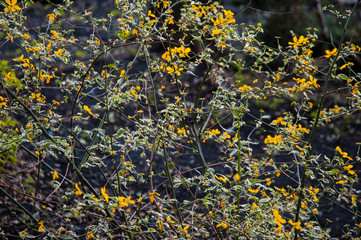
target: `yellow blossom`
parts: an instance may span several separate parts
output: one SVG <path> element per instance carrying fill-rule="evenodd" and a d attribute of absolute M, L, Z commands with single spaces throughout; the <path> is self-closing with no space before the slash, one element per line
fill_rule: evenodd
<path fill-rule="evenodd" d="M 336 184 L 343 184 L 348 182 L 348 180 L 339 180 L 341 181 L 337 181 Z"/>
<path fill-rule="evenodd" d="M 5 2 L 9 5 L 3 10 L 8 13 L 10 12 L 14 12 L 22 10 L 21 9 L 20 7 L 16 5 L 17 1 L 18 0 L 5 0 Z"/>
<path fill-rule="evenodd" d="M 224 140 L 232 137 L 226 132 L 224 132 L 222 138 Z"/>
<path fill-rule="evenodd" d="M 88 113 L 94 117 L 97 117 L 97 115 L 93 114 L 90 109 L 87 105 L 84 105 L 83 108 L 84 110 L 88 112 Z"/>
<path fill-rule="evenodd" d="M 267 186 L 270 186 L 271 184 L 272 183 L 270 178 L 266 178 L 267 184 Z"/>
<path fill-rule="evenodd" d="M 278 210 L 276 208 L 274 211 L 273 209 L 273 214 L 275 223 L 279 226 L 279 230 L 282 228 L 282 224 L 286 223 L 286 220 L 282 218 L 282 216 L 280 215 Z"/>
<path fill-rule="evenodd" d="M 253 87 L 249 86 L 245 84 L 246 85 L 242 85 L 244 86 L 238 88 L 238 90 L 242 91 L 249 90 L 253 90 Z"/>
<path fill-rule="evenodd" d="M 340 155 L 344 158 L 351 160 L 354 160 L 350 157 L 349 157 L 347 152 L 343 152 L 339 146 L 337 146 L 335 150 L 338 152 L 339 152 Z"/>
<path fill-rule="evenodd" d="M 38 223 L 39 224 L 38 231 L 39 232 L 43 232 L 44 230 L 44 225 L 43 220 Z"/>
<path fill-rule="evenodd" d="M 273 124 L 277 125 L 279 123 L 282 125 L 287 125 L 287 123 L 283 121 L 283 117 L 278 117 L 277 119 L 272 121 L 271 124 Z"/>
<path fill-rule="evenodd" d="M 64 49 L 59 49 L 56 51 L 54 51 L 55 54 L 59 56 L 62 56 L 65 51 Z"/>
<path fill-rule="evenodd" d="M 107 203 L 109 202 L 109 196 L 106 192 L 106 188 L 104 187 L 102 188 L 101 189 L 101 193 Z"/>
<path fill-rule="evenodd" d="M 311 211 L 316 215 L 319 214 L 318 210 L 315 208 Z"/>
<path fill-rule="evenodd" d="M 204 132 L 207 133 L 211 135 L 216 135 L 220 134 L 220 131 L 217 129 L 211 129 L 213 130 L 208 130 Z"/>
<path fill-rule="evenodd" d="M 236 181 L 240 180 L 240 176 L 237 172 L 234 177 L 234 181 Z"/>
<path fill-rule="evenodd" d="M 275 145 L 282 144 L 285 142 L 282 139 L 282 135 L 276 135 L 273 137 L 272 138 L 269 134 L 264 141 L 265 144 L 273 144 Z"/>
<path fill-rule="evenodd" d="M 162 230 L 163 232 L 163 221 L 160 219 L 158 219 L 157 224 L 158 222 L 158 226 L 161 232 Z"/>
<path fill-rule="evenodd" d="M 185 135 L 186 133 L 186 132 L 185 128 L 177 128 L 177 132 L 178 134 L 182 134 Z"/>
<path fill-rule="evenodd" d="M 175 50 L 179 55 L 179 57 L 183 57 L 187 56 L 188 58 L 191 57 L 187 54 L 192 51 L 191 50 L 189 47 L 185 48 L 183 47 L 185 46 L 180 46 L 182 47 L 175 48 Z"/>
<path fill-rule="evenodd" d="M 252 193 L 256 193 L 255 194 L 259 192 L 259 189 L 253 189 L 249 188 L 248 191 Z"/>
<path fill-rule="evenodd" d="M 183 71 L 183 68 L 179 68 L 175 65 L 171 67 L 170 66 L 166 67 L 166 71 L 170 74 L 177 74 L 175 75 L 179 76 L 181 75 L 180 71 Z"/>
<path fill-rule="evenodd" d="M 348 66 L 351 66 L 355 65 L 351 62 L 349 62 L 345 64 L 340 67 L 339 69 L 342 70 Z"/>
<path fill-rule="evenodd" d="M 54 21 L 57 17 L 54 13 L 50 13 L 52 14 L 48 14 L 46 17 L 51 21 Z"/>
<path fill-rule="evenodd" d="M 57 172 L 55 171 L 51 171 L 51 172 L 53 176 L 52 175 L 53 180 L 55 180 L 59 178 L 59 176 Z"/>
<path fill-rule="evenodd" d="M 228 225 L 226 223 L 222 222 L 216 225 L 217 228 L 222 227 L 225 229 L 226 229 Z"/>
<path fill-rule="evenodd" d="M 123 77 L 125 73 L 125 70 L 122 70 L 120 73 L 119 77 Z"/>
<path fill-rule="evenodd" d="M 220 29 L 216 29 L 212 31 L 212 36 L 219 35 L 222 31 Z"/>
<path fill-rule="evenodd" d="M 327 58 L 329 58 L 336 55 L 337 51 L 337 48 L 334 48 L 334 49 L 330 51 L 328 50 L 325 51 L 326 55 L 324 56 Z"/>
<path fill-rule="evenodd" d="M 274 188 L 282 193 L 285 197 L 289 195 L 286 190 L 282 187 L 282 189 L 278 188 L 279 187 L 274 186 Z"/>
<path fill-rule="evenodd" d="M 51 37 L 55 38 L 60 39 L 60 37 L 56 31 L 52 30 L 49 32 L 53 35 Z"/>
<path fill-rule="evenodd" d="M 25 37 L 23 38 L 27 40 L 31 38 L 29 34 L 27 33 L 25 33 L 20 36 Z"/>
<path fill-rule="evenodd" d="M 293 46 L 294 49 L 297 49 L 298 47 L 306 44 L 309 43 L 309 39 L 304 37 L 305 36 L 300 36 L 298 39 L 297 36 L 294 36 L 293 38 L 293 42 L 288 42 L 289 45 Z"/>
<path fill-rule="evenodd" d="M 181 226 L 178 228 L 183 234 L 187 234 L 188 232 L 188 230 L 187 229 L 191 226 L 187 225 L 183 228 Z"/>
<path fill-rule="evenodd" d="M 167 216 L 166 219 L 168 223 L 174 224 L 176 222 L 172 220 L 170 216 Z"/>
<path fill-rule="evenodd" d="M 149 192 L 149 198 L 152 203 L 155 199 L 154 195 L 156 195 L 160 196 L 161 195 L 155 192 Z"/>
<path fill-rule="evenodd" d="M 87 239 L 90 239 L 95 238 L 94 234 L 92 233 L 87 233 Z"/>
<path fill-rule="evenodd" d="M 356 172 L 350 169 L 353 168 L 353 165 L 347 165 L 349 166 L 344 166 L 344 169 L 348 171 L 349 174 L 354 175 L 355 173 Z"/>
<path fill-rule="evenodd" d="M 119 204 L 120 208 L 127 207 L 130 205 L 128 204 L 135 204 L 135 201 L 133 200 L 131 200 L 131 196 L 128 196 L 127 198 L 120 196 L 118 196 L 118 198 L 120 205 Z"/>
<path fill-rule="evenodd" d="M 77 195 L 82 195 L 83 192 L 81 191 L 78 185 L 78 183 L 75 183 L 76 192 L 74 193 Z"/>
<path fill-rule="evenodd" d="M 300 221 L 296 222 L 294 222 L 290 219 L 288 222 L 294 227 L 292 228 L 296 228 L 296 229 L 301 231 L 302 230 L 301 223 Z"/>
<path fill-rule="evenodd" d="M 227 182 L 227 179 L 224 177 L 220 176 L 218 177 L 215 173 L 215 177 L 219 180 L 225 183 Z"/>

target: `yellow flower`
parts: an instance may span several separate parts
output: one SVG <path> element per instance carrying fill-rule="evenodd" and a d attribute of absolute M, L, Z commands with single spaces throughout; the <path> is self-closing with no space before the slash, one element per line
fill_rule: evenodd
<path fill-rule="evenodd" d="M 183 228 L 179 227 L 179 231 L 180 229 L 183 234 L 187 234 L 188 232 L 188 230 L 187 229 L 191 226 L 187 225 L 182 229 Z"/>
<path fill-rule="evenodd" d="M 226 229 L 228 225 L 226 223 L 222 222 L 216 225 L 217 228 L 222 227 L 225 229 Z"/>
<path fill-rule="evenodd" d="M 53 180 L 55 180 L 59 178 L 59 176 L 57 172 L 55 171 L 51 171 L 51 172 L 53 176 L 52 175 Z"/>
<path fill-rule="evenodd" d="M 253 189 L 249 188 L 248 191 L 252 193 L 258 193 L 259 191 L 259 189 Z"/>
<path fill-rule="evenodd" d="M 178 76 L 182 75 L 181 74 L 180 71 L 183 71 L 183 68 L 179 68 L 175 65 L 171 67 L 167 66 L 169 67 L 166 67 L 167 72 L 170 74 L 174 74 L 174 73 Z"/>
<path fill-rule="evenodd" d="M 348 182 L 348 180 L 339 180 L 341 181 L 337 181 L 336 184 L 343 184 Z"/>
<path fill-rule="evenodd" d="M 17 1 L 18 0 L 5 0 L 5 2 L 9 5 L 3 10 L 8 13 L 11 11 L 12 12 L 20 11 L 21 9 L 20 7 L 16 5 Z"/>
<path fill-rule="evenodd" d="M 349 174 L 353 175 L 356 173 L 352 170 L 350 169 L 353 168 L 353 165 L 347 165 L 349 166 L 344 166 L 343 168 L 348 171 Z"/>
<path fill-rule="evenodd" d="M 173 19 L 172 18 L 168 18 L 165 22 L 165 25 L 169 25 L 167 24 L 173 25 L 174 23 Z"/>
<path fill-rule="evenodd" d="M 214 136 L 220 134 L 220 131 L 217 129 L 211 129 L 213 130 L 208 130 L 204 132 Z"/>
<path fill-rule="evenodd" d="M 287 123 L 283 121 L 283 117 L 278 117 L 277 119 L 272 121 L 271 124 L 277 125 L 279 122 L 281 125 L 285 125 L 283 126 L 287 125 Z"/>
<path fill-rule="evenodd" d="M 182 47 L 176 48 L 177 53 L 178 51 L 179 57 L 183 57 L 187 56 L 188 58 L 191 57 L 187 54 L 192 51 L 191 50 L 188 46 L 188 48 L 184 48 L 184 46 L 180 46 Z"/>
<path fill-rule="evenodd" d="M 38 223 L 39 225 L 38 232 L 43 232 L 44 230 L 44 225 L 43 220 Z"/>
<path fill-rule="evenodd" d="M 87 233 L 87 239 L 95 238 L 94 234 L 92 233 Z"/>
<path fill-rule="evenodd" d="M 278 210 L 276 209 L 272 211 L 274 212 L 273 213 L 274 219 L 276 223 L 279 227 L 282 227 L 282 224 L 286 223 L 286 220 L 282 218 L 282 216 L 280 215 Z"/>
<path fill-rule="evenodd" d="M 212 31 L 212 36 L 213 36 L 217 35 L 221 33 L 221 30 L 220 29 L 216 29 Z"/>
<path fill-rule="evenodd" d="M 60 39 L 60 37 L 56 31 L 52 30 L 49 32 L 53 35 L 51 37 L 55 38 Z"/>
<path fill-rule="evenodd" d="M 27 40 L 31 38 L 29 34 L 27 33 L 25 33 L 20 36 L 25 37 L 23 38 Z"/>
<path fill-rule="evenodd" d="M 158 219 L 157 224 L 158 222 L 158 226 L 161 232 L 162 230 L 163 232 L 163 221 L 160 219 Z"/>
<path fill-rule="evenodd" d="M 232 137 L 226 132 L 224 132 L 222 136 L 223 141 L 224 140 Z"/>
<path fill-rule="evenodd" d="M 75 186 L 76 190 L 75 194 L 77 195 L 81 195 L 83 193 L 80 189 L 78 185 L 78 183 L 76 183 Z"/>
<path fill-rule="evenodd" d="M 289 45 L 293 45 L 294 50 L 295 49 L 299 47 L 297 46 L 301 46 L 306 44 L 309 43 L 309 39 L 304 37 L 305 36 L 300 36 L 298 39 L 297 36 L 294 36 L 293 38 L 293 42 L 288 42 Z"/>
<path fill-rule="evenodd" d="M 83 107 L 85 111 L 86 111 L 91 115 L 94 117 L 97 117 L 97 115 L 93 114 L 90 109 L 87 105 L 84 105 Z"/>
<path fill-rule="evenodd" d="M 273 137 L 272 138 L 269 134 L 264 141 L 265 144 L 273 144 L 275 145 L 282 144 L 285 142 L 282 139 L 282 135 L 276 135 Z"/>
<path fill-rule="evenodd" d="M 236 181 L 240 180 L 240 176 L 237 172 L 234 177 L 234 181 Z"/>
<path fill-rule="evenodd" d="M 238 88 L 238 90 L 243 91 L 248 90 L 246 89 L 251 90 L 253 90 L 253 87 L 249 86 L 245 84 L 246 85 L 242 85 L 244 86 Z"/>
<path fill-rule="evenodd" d="M 48 14 L 46 17 L 51 21 L 54 21 L 57 17 L 54 13 L 50 13 L 52 14 Z"/>
<path fill-rule="evenodd" d="M 215 173 L 215 177 L 219 180 L 225 183 L 227 182 L 227 179 L 221 176 L 218 177 Z"/>
<path fill-rule="evenodd" d="M 120 73 L 119 77 L 123 77 L 125 73 L 125 70 L 122 70 Z"/>
<path fill-rule="evenodd" d="M 0 107 L 3 106 L 3 107 L 7 107 L 7 105 L 6 100 L 8 99 L 1 97 L 3 96 L 0 96 L 1 104 L 0 102 Z"/>
<path fill-rule="evenodd" d="M 296 222 L 294 222 L 290 219 L 288 222 L 294 227 L 292 228 L 296 228 L 296 229 L 301 231 L 302 230 L 301 223 L 300 221 Z"/>
<path fill-rule="evenodd" d="M 311 211 L 316 215 L 320 214 L 319 213 L 317 209 L 315 208 Z"/>
<path fill-rule="evenodd" d="M 131 200 L 131 196 L 128 196 L 127 198 L 120 196 L 118 196 L 118 199 L 120 203 L 120 207 L 122 208 L 124 207 L 128 207 L 130 203 L 131 204 L 135 204 L 135 201 L 133 200 Z"/>
<path fill-rule="evenodd" d="M 328 50 L 325 51 L 326 55 L 324 56 L 327 58 L 329 58 L 336 55 L 337 51 L 337 50 L 335 47 L 334 49 L 330 51 Z"/>
<path fill-rule="evenodd" d="M 186 133 L 186 132 L 185 128 L 177 128 L 177 132 L 178 134 L 182 134 L 185 135 Z"/>
<path fill-rule="evenodd" d="M 270 178 L 266 178 L 267 184 L 267 186 L 270 186 L 271 184 L 272 183 Z"/>
<path fill-rule="evenodd" d="M 354 160 L 350 157 L 349 157 L 347 152 L 343 152 L 339 146 L 337 146 L 335 150 L 340 153 L 340 155 L 344 158 L 351 160 Z"/>
<path fill-rule="evenodd" d="M 152 203 L 155 199 L 154 195 L 156 195 L 160 196 L 161 195 L 155 192 L 150 192 L 149 194 L 149 198 Z"/>
<path fill-rule="evenodd" d="M 148 16 L 155 18 L 156 18 L 156 17 L 151 11 L 150 9 L 148 12 Z"/>
<path fill-rule="evenodd" d="M 282 187 L 282 189 L 278 188 L 279 187 L 274 186 L 274 188 L 282 193 L 285 197 L 289 195 L 286 190 Z"/>
<path fill-rule="evenodd" d="M 63 54 L 65 50 L 63 49 L 59 49 L 56 51 L 54 51 L 55 54 L 59 56 L 63 56 L 61 55 Z"/>
<path fill-rule="evenodd" d="M 109 196 L 106 192 L 106 188 L 104 187 L 102 188 L 101 189 L 101 193 L 107 203 L 109 202 Z"/>
<path fill-rule="evenodd" d="M 174 224 L 176 222 L 172 220 L 170 216 L 167 216 L 166 219 L 168 223 Z"/>

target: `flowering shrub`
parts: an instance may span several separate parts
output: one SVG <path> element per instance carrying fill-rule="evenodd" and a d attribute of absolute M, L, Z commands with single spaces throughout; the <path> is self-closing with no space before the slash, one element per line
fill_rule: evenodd
<path fill-rule="evenodd" d="M 337 48 L 331 45 L 323 56 L 317 57 L 313 52 L 318 39 L 317 29 L 309 28 L 306 36 L 293 35 L 287 46 L 270 47 L 256 38 L 263 32 L 261 24 L 251 25 L 237 24 L 234 13 L 213 1 L 138 1 L 115 0 L 114 9 L 104 18 L 96 18 L 90 10 L 77 11 L 69 0 L 60 5 L 51 5 L 41 26 L 31 26 L 26 13 L 33 5 L 32 1 L 4 0 L 4 11 L 0 13 L 1 35 L 7 46 L 17 47 L 1 73 L 0 115 L 2 172 L 0 185 L 2 206 L 8 211 L 1 225 L 12 222 L 20 238 L 115 239 L 327 239 L 333 236 L 322 213 L 330 203 L 340 207 L 351 216 L 343 228 L 345 238 L 360 237 L 361 219 L 357 172 L 360 158 L 336 145 L 330 152 L 319 152 L 313 141 L 319 132 L 341 117 L 353 118 L 361 108 L 361 94 L 359 90 L 360 73 L 355 72 L 351 58 L 360 53 L 360 47 L 342 37 Z M 325 99 L 335 91 L 347 100 L 343 106 L 325 103 Z M 341 25 L 345 34 L 354 9 L 345 13 Z M 3 228 L 2 237 L 10 237 L 12 233 Z M 85 28 L 86 37 L 78 37 Z M 338 83 L 331 86 L 330 80 Z"/>

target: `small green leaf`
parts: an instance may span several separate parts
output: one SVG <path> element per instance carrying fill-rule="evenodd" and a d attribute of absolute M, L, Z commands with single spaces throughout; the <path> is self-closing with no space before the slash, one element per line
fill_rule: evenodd
<path fill-rule="evenodd" d="M 339 172 L 339 170 L 337 169 L 332 169 L 332 170 L 327 172 L 328 174 L 333 175 L 337 175 Z"/>

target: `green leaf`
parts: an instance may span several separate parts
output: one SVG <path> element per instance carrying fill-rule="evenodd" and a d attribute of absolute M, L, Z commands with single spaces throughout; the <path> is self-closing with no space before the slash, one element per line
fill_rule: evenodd
<path fill-rule="evenodd" d="M 345 74 L 340 74 L 338 75 L 341 79 L 345 80 L 349 80 L 349 76 L 348 78 Z"/>
<path fill-rule="evenodd" d="M 333 175 L 337 175 L 339 172 L 339 170 L 337 169 L 332 169 L 332 170 L 327 172 L 328 174 Z"/>

